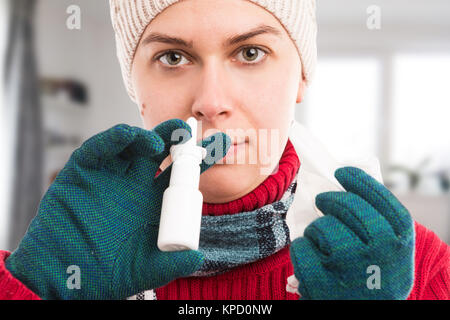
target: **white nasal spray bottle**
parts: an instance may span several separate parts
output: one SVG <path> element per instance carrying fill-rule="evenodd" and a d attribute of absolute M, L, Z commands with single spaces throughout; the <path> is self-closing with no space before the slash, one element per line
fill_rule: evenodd
<path fill-rule="evenodd" d="M 197 121 L 194 117 L 190 117 L 187 122 L 191 128 L 192 138 L 183 144 L 173 145 L 170 150 L 173 163 L 172 166 L 169 186 L 165 191 L 163 196 L 157 247 L 162 251 L 198 250 L 199 245 L 202 211 L 203 198 L 202 194 L 199 190 L 200 170 L 200 165 L 202 161 L 206 156 L 206 149 L 196 145 L 197 129 Z"/>

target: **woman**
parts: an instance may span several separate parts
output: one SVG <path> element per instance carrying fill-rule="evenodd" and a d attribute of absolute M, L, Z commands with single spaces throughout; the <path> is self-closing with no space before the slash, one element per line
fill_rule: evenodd
<path fill-rule="evenodd" d="M 341 167 L 294 118 L 295 104 L 302 101 L 307 85 L 311 80 L 316 60 L 316 39 L 315 1 L 241 0 L 167 0 L 155 1 L 111 0 L 111 14 L 124 81 L 130 97 L 138 106 L 146 130 L 120 125 L 93 137 L 76 150 L 42 200 L 39 212 L 17 250 L 12 253 L 3 252 L 0 274 L 0 288 L 4 298 L 93 299 L 153 298 L 162 299 L 360 299 L 449 299 L 449 268 L 450 248 L 425 227 L 413 222 L 408 212 L 382 184 L 377 162 Z M 199 188 L 204 198 L 200 250 L 165 253 L 156 248 L 161 198 L 170 177 L 170 146 L 177 143 L 169 139 L 175 129 L 192 130 L 185 122 L 192 115 L 199 121 L 202 144 L 207 149 L 218 141 L 225 154 L 216 155 L 213 163 L 203 163 Z M 245 154 L 245 163 L 235 163 L 233 155 Z"/>

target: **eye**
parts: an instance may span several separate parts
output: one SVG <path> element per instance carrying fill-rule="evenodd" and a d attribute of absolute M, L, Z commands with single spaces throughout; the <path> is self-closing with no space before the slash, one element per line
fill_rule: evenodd
<path fill-rule="evenodd" d="M 268 54 L 267 53 L 266 51 L 261 49 L 257 47 L 244 47 L 243 49 L 238 52 L 241 53 L 245 60 L 241 63 L 248 65 L 255 65 L 260 63 L 262 59 L 262 58 L 258 60 L 258 57 L 263 57 Z M 262 52 L 263 54 L 258 53 L 258 52 Z M 244 61 L 250 61 L 251 63 L 247 62 Z M 253 61 L 258 61 L 256 62 L 252 62 Z"/>
<path fill-rule="evenodd" d="M 168 51 L 156 58 L 161 61 L 162 58 L 166 58 L 164 59 L 169 63 L 163 63 L 173 66 L 177 66 L 180 60 L 181 61 L 183 57 L 186 61 L 188 61 L 183 55 L 175 51 Z"/>

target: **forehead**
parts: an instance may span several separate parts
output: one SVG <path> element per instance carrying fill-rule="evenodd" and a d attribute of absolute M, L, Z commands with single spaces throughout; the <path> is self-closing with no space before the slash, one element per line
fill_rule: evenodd
<path fill-rule="evenodd" d="M 286 31 L 278 19 L 265 9 L 248 0 L 184 0 L 175 3 L 164 10 L 152 20 L 146 29 L 143 38 L 147 38 L 148 35 L 153 34 L 153 37 L 149 38 L 146 44 L 158 39 L 157 35 L 162 34 L 185 39 L 192 39 L 204 37 L 207 40 L 213 41 L 219 38 L 228 40 L 222 42 L 222 46 L 228 46 L 243 40 L 237 37 L 250 32 L 260 34 L 271 34 L 280 37 L 287 36 Z M 179 42 L 179 44 L 189 47 L 189 43 L 185 43 Z"/>

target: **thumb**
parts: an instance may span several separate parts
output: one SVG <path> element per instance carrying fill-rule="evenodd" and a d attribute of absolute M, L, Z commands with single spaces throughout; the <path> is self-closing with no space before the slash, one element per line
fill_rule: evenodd
<path fill-rule="evenodd" d="M 204 255 L 200 251 L 194 250 L 185 250 L 187 251 L 165 252 L 160 252 L 158 256 L 160 270 L 163 270 L 160 274 L 161 278 L 160 281 L 163 283 L 167 283 L 176 279 L 177 278 L 186 277 L 191 275 L 195 272 L 200 269 L 203 264 L 204 260 Z"/>

